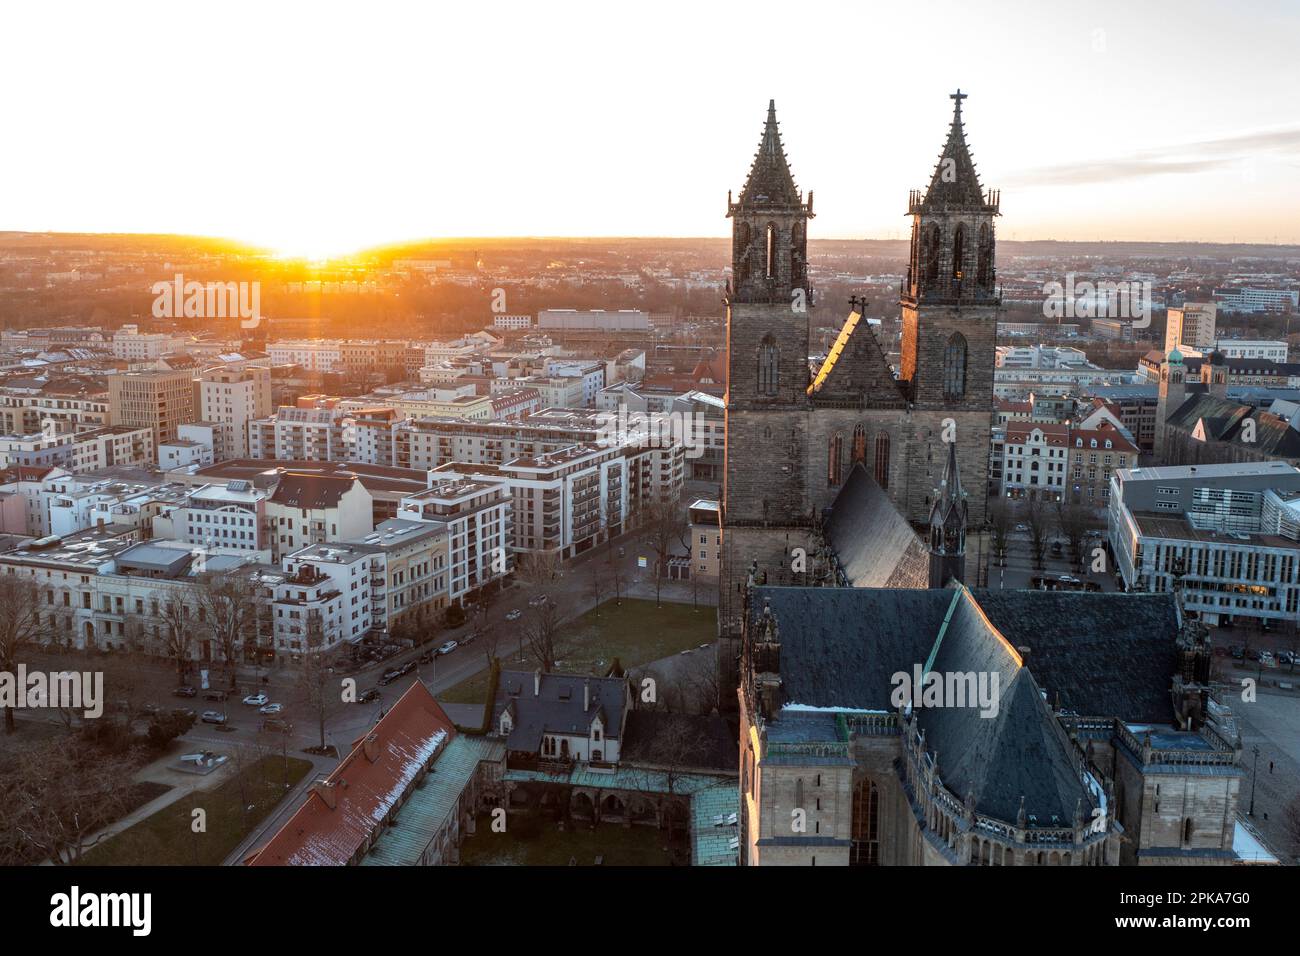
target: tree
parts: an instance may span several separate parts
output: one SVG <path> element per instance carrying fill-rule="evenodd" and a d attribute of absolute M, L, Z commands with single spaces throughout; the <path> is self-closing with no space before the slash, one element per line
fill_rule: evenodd
<path fill-rule="evenodd" d="M 558 609 L 550 599 L 541 602 L 530 609 L 527 622 L 522 629 L 529 651 L 542 671 L 548 673 L 554 669 L 556 655 L 555 640 L 559 628 Z"/>
<path fill-rule="evenodd" d="M 1056 527 L 1067 545 L 1073 567 L 1077 570 L 1081 570 L 1084 560 L 1083 549 L 1086 534 L 1091 517 L 1089 511 L 1078 502 L 1067 502 L 1063 495 L 1056 505 Z"/>
<path fill-rule="evenodd" d="M 316 717 L 319 731 L 319 749 L 324 752 L 326 745 L 326 724 L 329 717 L 342 702 L 341 688 L 333 674 L 326 645 L 324 626 L 318 614 L 312 614 L 307 620 L 306 638 L 299 677 L 299 685 L 303 692 L 309 711 Z"/>
<path fill-rule="evenodd" d="M 129 811 L 135 788 L 132 784 L 133 767 L 129 759 L 105 754 L 86 744 L 63 737 L 42 742 L 17 754 L 0 784 L 0 833 L 5 835 L 0 846 L 0 864 L 34 863 L 46 858 L 58 866 L 79 863 L 87 851 L 110 836 L 103 828 Z"/>
<path fill-rule="evenodd" d="M 247 643 L 256 643 L 258 604 L 258 593 L 250 578 L 242 574 L 221 575 L 206 573 L 198 577 L 197 591 L 198 605 L 203 612 L 204 624 L 220 653 L 228 674 L 228 687 L 232 690 L 237 686 L 236 669 L 239 656 Z"/>
<path fill-rule="evenodd" d="M 194 632 L 190 609 L 197 604 L 197 589 L 189 584 L 176 589 L 156 592 L 151 596 L 158 606 L 158 614 L 162 627 L 163 646 L 166 656 L 175 662 L 178 680 L 183 683 L 194 645 Z"/>
<path fill-rule="evenodd" d="M 548 586 L 560 577 L 560 559 L 555 551 L 539 551 L 537 552 L 525 552 L 518 557 L 515 567 L 516 577 L 526 585 L 536 589 Z"/>
<path fill-rule="evenodd" d="M 606 580 L 597 561 L 590 561 L 589 566 L 589 574 L 587 592 L 592 599 L 596 618 L 599 618 L 599 608 L 602 603 L 606 585 Z"/>
<path fill-rule="evenodd" d="M 1048 516 L 1043 501 L 1032 494 L 1027 500 L 1026 515 L 1030 538 L 1030 543 L 1036 569 L 1042 570 L 1044 566 L 1043 560 L 1049 526 Z"/>
<path fill-rule="evenodd" d="M 643 534 L 645 542 L 655 555 L 655 574 L 656 604 L 660 607 L 662 581 L 667 569 L 668 560 L 672 553 L 674 545 L 679 542 L 686 519 L 684 511 L 675 501 L 653 501 L 644 508 Z"/>
<path fill-rule="evenodd" d="M 40 594 L 35 582 L 29 578 L 22 578 L 15 574 L 2 574 L 0 578 L 0 672 L 15 673 L 20 659 L 45 631 L 40 612 Z M 6 705 L 4 709 L 5 734 L 14 734 L 16 727 L 13 709 Z"/>
<path fill-rule="evenodd" d="M 610 582 L 613 588 L 616 602 L 616 606 L 621 606 L 621 601 L 626 579 L 626 573 L 620 561 L 616 557 L 611 557 L 609 561 L 610 575 Z"/>
<path fill-rule="evenodd" d="M 994 551 L 998 558 L 1000 567 L 1006 567 L 1006 555 L 1012 523 L 1012 515 L 1005 498 L 996 497 L 988 510 L 988 522 L 991 541 Z"/>

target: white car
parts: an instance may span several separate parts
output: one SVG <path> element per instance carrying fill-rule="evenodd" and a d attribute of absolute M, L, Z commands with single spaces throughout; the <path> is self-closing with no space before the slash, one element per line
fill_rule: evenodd
<path fill-rule="evenodd" d="M 268 703 L 269 700 L 265 693 L 258 693 L 260 694 L 246 696 L 243 700 L 244 705 L 260 707 Z"/>
<path fill-rule="evenodd" d="M 439 647 L 437 652 L 439 656 L 448 654 L 455 650 L 459 645 L 457 641 L 453 640 L 449 640 Z"/>
<path fill-rule="evenodd" d="M 505 615 L 505 619 L 512 622 L 519 619 L 522 613 L 519 609 L 513 609 Z"/>
<path fill-rule="evenodd" d="M 265 715 L 275 715 L 281 713 L 283 708 L 282 704 L 278 703 L 267 703 L 259 708 L 259 713 Z"/>

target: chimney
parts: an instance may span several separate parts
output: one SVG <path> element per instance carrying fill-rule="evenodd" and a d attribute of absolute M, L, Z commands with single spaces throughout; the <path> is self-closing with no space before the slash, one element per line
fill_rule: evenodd
<path fill-rule="evenodd" d="M 365 758 L 372 763 L 376 762 L 379 754 L 378 739 L 377 734 L 371 733 L 364 738 L 363 745 L 363 751 Z"/>
<path fill-rule="evenodd" d="M 584 680 L 584 713 L 590 709 L 590 689 L 589 680 Z"/>
<path fill-rule="evenodd" d="M 337 797 L 335 784 L 327 781 L 323 781 L 313 785 L 312 791 L 316 793 L 330 810 L 334 810 L 337 805 Z"/>
<path fill-rule="evenodd" d="M 534 697 L 540 696 L 541 670 L 537 668 L 534 672 Z"/>

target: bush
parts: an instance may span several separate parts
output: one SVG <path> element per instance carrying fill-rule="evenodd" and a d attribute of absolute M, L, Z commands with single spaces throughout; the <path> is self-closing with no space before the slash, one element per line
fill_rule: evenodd
<path fill-rule="evenodd" d="M 145 741 L 151 749 L 162 751 L 173 740 L 189 731 L 192 727 L 196 718 L 192 715 L 156 715 L 150 720 Z"/>

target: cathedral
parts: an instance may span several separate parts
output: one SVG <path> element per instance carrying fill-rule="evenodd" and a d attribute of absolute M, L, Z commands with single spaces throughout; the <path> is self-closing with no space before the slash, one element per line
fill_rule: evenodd
<path fill-rule="evenodd" d="M 1237 847 L 1249 844 L 1236 817 L 1241 745 L 1232 712 L 1215 691 L 1207 632 L 1182 612 L 1180 595 L 991 590 L 966 586 L 966 528 L 984 523 L 998 298 L 995 290 L 994 227 L 999 195 L 982 189 L 967 147 L 958 91 L 949 135 L 927 190 L 911 194 L 912 251 L 899 302 L 903 331 L 900 367 L 894 370 L 859 310 L 850 311 L 828 356 L 815 371 L 809 364 L 807 233 L 814 197 L 797 189 L 781 144 L 773 103 L 744 189 L 727 207 L 733 226 L 732 278 L 728 290 L 728 364 L 719 653 L 723 686 L 739 688 L 740 862 L 749 865 L 1005 865 L 1228 864 L 1243 861 Z"/>
<path fill-rule="evenodd" d="M 794 567 L 795 548 L 811 553 L 819 519 L 844 488 L 852 467 L 860 463 L 911 523 L 927 521 L 947 454 L 945 443 L 955 440 L 973 523 L 983 524 L 992 419 L 997 310 L 994 261 L 994 219 L 999 213 L 998 193 L 982 189 L 965 138 L 960 91 L 946 141 L 926 192 L 912 192 L 907 208 L 912 220 L 910 260 L 900 297 L 902 327 L 901 366 L 895 374 L 870 326 L 856 309 L 848 315 L 829 354 L 814 375 L 809 365 L 811 289 L 807 265 L 808 227 L 814 215 L 812 191 L 805 197 L 794 181 L 780 137 L 774 103 L 770 103 L 760 145 L 739 197 L 727 203 L 733 238 L 732 277 L 727 296 L 728 375 L 726 411 L 726 463 L 723 491 L 724 559 L 724 617 L 736 628 L 736 590 L 753 561 L 777 581 Z"/>

